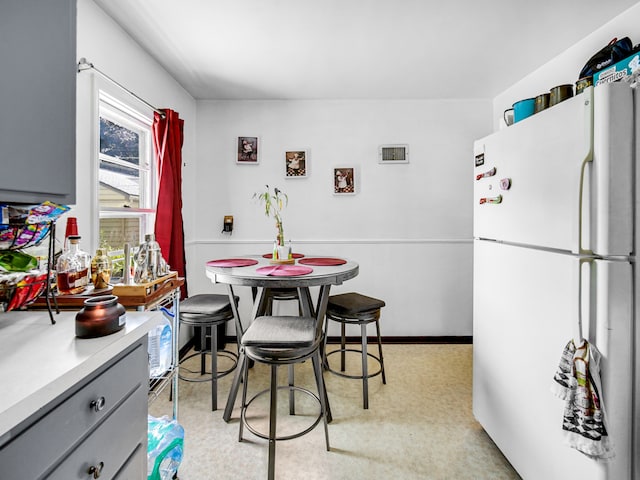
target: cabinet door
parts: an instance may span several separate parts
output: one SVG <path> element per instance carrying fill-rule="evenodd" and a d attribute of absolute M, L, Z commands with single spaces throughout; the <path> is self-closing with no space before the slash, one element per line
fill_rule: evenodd
<path fill-rule="evenodd" d="M 66 204 L 75 204 L 75 147 L 76 83 L 76 0 L 3 0 L 0 9 L 0 63 L 2 70 L 0 77 L 0 195 L 0 202 L 17 203 L 39 203 L 45 200 Z"/>

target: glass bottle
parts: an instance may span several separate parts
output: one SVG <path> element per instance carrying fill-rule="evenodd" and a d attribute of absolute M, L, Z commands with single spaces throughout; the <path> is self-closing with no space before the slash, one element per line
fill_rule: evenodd
<path fill-rule="evenodd" d="M 142 283 L 152 281 L 165 274 L 166 264 L 162 257 L 159 244 L 155 239 L 155 234 L 146 234 L 145 241 L 140 247 L 135 259 L 136 263 L 136 269 L 134 279 L 135 283 Z"/>
<path fill-rule="evenodd" d="M 159 243 L 155 239 L 155 234 L 146 234 L 145 237 L 145 242 L 147 246 L 148 270 L 148 274 L 152 280 L 154 280 L 161 276 L 161 261 L 162 257 Z"/>
<path fill-rule="evenodd" d="M 81 236 L 72 235 L 68 237 L 68 247 L 59 257 L 57 263 L 57 287 L 59 294 L 64 295 L 78 294 L 83 292 L 87 287 L 89 283 L 89 273 L 91 258 L 89 254 L 80 249 L 79 243 Z"/>
<path fill-rule="evenodd" d="M 110 282 L 112 269 L 111 261 L 105 250 L 101 249 L 97 249 L 96 254 L 91 262 L 91 280 L 94 286 L 94 289 L 98 290 L 108 288 Z"/>

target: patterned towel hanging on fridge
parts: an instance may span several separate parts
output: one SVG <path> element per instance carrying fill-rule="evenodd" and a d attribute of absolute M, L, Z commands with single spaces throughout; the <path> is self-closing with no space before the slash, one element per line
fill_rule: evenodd
<path fill-rule="evenodd" d="M 609 459 L 615 456 L 612 443 L 607 431 L 599 368 L 601 355 L 594 346 L 585 340 L 577 347 L 572 339 L 564 348 L 558 368 L 554 376 L 552 391 L 560 398 L 566 402 L 565 407 L 562 426 L 565 437 L 565 442 L 571 447 L 595 459 Z"/>

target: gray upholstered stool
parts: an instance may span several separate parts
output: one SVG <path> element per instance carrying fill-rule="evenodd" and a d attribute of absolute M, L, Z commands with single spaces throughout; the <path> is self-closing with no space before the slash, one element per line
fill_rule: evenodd
<path fill-rule="evenodd" d="M 196 379 L 180 375 L 181 380 L 192 381 L 212 381 L 212 411 L 217 410 L 217 380 L 232 372 L 237 366 L 238 357 L 236 353 L 225 349 L 218 350 L 217 331 L 218 326 L 234 319 L 233 311 L 228 296 L 221 294 L 200 294 L 189 297 L 180 303 L 180 323 L 200 328 L 200 351 L 185 357 L 180 363 L 199 354 L 201 359 L 201 375 L 205 376 L 205 359 L 208 352 L 211 356 L 211 377 Z M 232 359 L 232 366 L 224 371 L 218 371 L 218 354 Z M 207 330 L 209 330 L 210 342 L 210 353 L 206 348 L 206 342 Z M 236 305 L 239 297 L 235 297 Z"/>
<path fill-rule="evenodd" d="M 324 386 L 321 351 L 323 333 L 322 322 L 316 322 L 315 317 L 287 316 L 260 316 L 253 321 L 242 336 L 241 344 L 242 352 L 247 358 L 270 366 L 270 387 L 258 393 L 247 402 L 248 370 L 248 361 L 244 361 L 241 417 L 238 440 L 243 441 L 243 426 L 248 429 L 257 436 L 269 440 L 268 469 L 268 479 L 275 479 L 275 455 L 276 441 L 287 440 L 300 437 L 315 428 L 322 419 L 324 423 L 326 449 L 330 450 L 328 432 L 328 408 Z M 320 407 L 320 413 L 313 423 L 302 431 L 284 436 L 277 436 L 276 428 L 277 414 L 277 389 L 287 389 L 301 392 L 315 399 Z M 291 365 L 302 362 L 311 358 L 317 387 L 318 395 L 305 388 L 291 385 L 278 387 L 277 367 L 281 365 Z M 257 431 L 247 420 L 247 409 L 255 399 L 270 392 L 269 423 L 269 433 Z"/>
<path fill-rule="evenodd" d="M 324 360 L 326 368 L 333 373 L 347 378 L 362 379 L 363 383 L 363 408 L 368 410 L 368 379 L 381 373 L 383 384 L 386 383 L 379 322 L 381 308 L 385 306 L 385 301 L 352 292 L 331 296 L 329 298 L 326 316 L 328 320 L 337 321 L 341 326 L 341 348 L 326 354 L 326 346 L 327 336 L 325 331 L 325 353 Z M 345 373 L 345 352 L 354 352 L 361 353 L 362 361 L 362 375 L 350 375 Z M 346 340 L 345 329 L 346 325 L 361 325 L 361 350 L 346 348 Z M 367 352 L 367 326 L 371 323 L 375 323 L 376 327 L 378 350 L 378 357 Z M 328 356 L 339 352 L 341 356 L 341 364 L 340 371 L 332 369 L 328 362 Z M 375 359 L 380 367 L 376 372 L 368 373 L 368 357 Z M 324 328 L 328 328 L 328 322 Z"/>

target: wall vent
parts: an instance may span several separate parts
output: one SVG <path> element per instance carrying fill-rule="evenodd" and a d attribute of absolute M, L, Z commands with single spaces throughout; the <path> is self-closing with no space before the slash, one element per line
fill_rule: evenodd
<path fill-rule="evenodd" d="M 403 145 L 397 144 L 395 145 L 381 145 L 379 148 L 379 163 L 392 164 L 409 163 L 408 150 L 408 145 Z"/>

